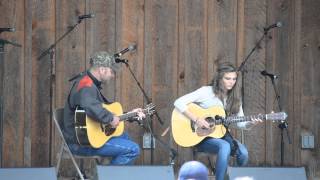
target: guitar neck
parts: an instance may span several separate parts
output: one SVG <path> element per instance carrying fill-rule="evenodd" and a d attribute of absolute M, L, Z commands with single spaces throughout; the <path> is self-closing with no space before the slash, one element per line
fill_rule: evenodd
<path fill-rule="evenodd" d="M 219 118 L 214 120 L 216 124 L 221 124 L 226 123 L 230 124 L 233 123 L 244 122 L 251 121 L 253 119 L 260 119 L 265 120 L 267 119 L 267 115 L 252 115 L 250 116 L 239 116 L 223 118 Z"/>
<path fill-rule="evenodd" d="M 135 117 L 139 114 L 136 112 L 128 112 L 128 113 L 120 115 L 120 117 L 119 115 L 120 121 L 124 121 L 129 119 L 133 117 Z M 143 109 L 142 111 L 144 112 L 142 113 L 149 114 L 147 109 Z"/>
<path fill-rule="evenodd" d="M 136 116 L 137 116 L 137 112 L 130 112 L 119 116 L 120 120 L 120 121 L 124 121 Z"/>
<path fill-rule="evenodd" d="M 228 123 L 233 123 L 244 122 L 251 121 L 253 119 L 259 119 L 266 120 L 266 115 L 251 115 L 249 116 L 241 116 L 231 117 L 227 117 L 225 121 Z"/>

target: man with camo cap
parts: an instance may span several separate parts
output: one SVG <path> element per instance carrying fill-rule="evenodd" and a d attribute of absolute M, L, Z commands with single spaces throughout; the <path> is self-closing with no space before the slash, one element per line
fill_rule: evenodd
<path fill-rule="evenodd" d="M 115 72 L 119 70 L 120 66 L 116 63 L 113 55 L 105 51 L 101 51 L 93 54 L 90 58 L 90 68 L 83 74 L 74 80 L 64 107 L 64 122 L 63 131 L 67 142 L 73 154 L 93 156 L 96 155 L 104 157 L 112 157 L 110 165 L 121 165 L 132 164 L 140 153 L 139 145 L 132 141 L 130 139 L 127 133 L 123 133 L 121 136 L 113 137 L 109 140 L 100 148 L 95 148 L 88 146 L 80 146 L 78 143 L 74 128 L 74 114 L 77 107 L 83 108 L 88 116 L 93 119 L 104 124 L 109 124 L 115 128 L 119 125 L 120 119 L 102 106 L 103 103 L 110 103 L 103 95 L 100 90 L 102 89 L 101 84 L 111 79 L 115 76 Z M 144 118 L 145 116 L 141 108 L 132 110 L 138 114 L 138 118 Z"/>

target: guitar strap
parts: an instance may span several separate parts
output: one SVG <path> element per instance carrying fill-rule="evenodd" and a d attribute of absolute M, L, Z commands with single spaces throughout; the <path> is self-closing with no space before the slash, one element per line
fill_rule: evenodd
<path fill-rule="evenodd" d="M 239 148 L 238 143 L 232 136 L 230 133 L 228 126 L 229 125 L 225 125 L 226 129 L 227 129 L 227 133 L 225 135 L 222 139 L 226 140 L 230 145 L 231 149 L 231 153 L 230 154 L 231 156 L 235 156 L 235 154 L 238 149 Z M 231 110 L 234 104 L 233 105 L 233 101 L 231 101 L 231 104 L 228 108 L 227 105 L 227 101 L 229 100 L 225 99 L 224 100 L 223 102 L 226 114 L 227 117 L 232 115 L 232 114 Z"/>
<path fill-rule="evenodd" d="M 101 93 L 100 89 L 99 88 L 99 92 L 103 100 L 106 104 L 111 104 L 113 102 L 108 101 L 106 97 Z"/>
<path fill-rule="evenodd" d="M 231 156 L 235 156 L 235 154 L 238 149 L 239 148 L 238 143 L 232 136 L 229 130 L 228 125 L 225 125 L 226 129 L 227 129 L 227 133 L 226 134 L 222 139 L 226 140 L 230 145 L 231 149 L 231 153 L 230 154 Z M 227 116 L 231 116 L 232 112 L 231 114 L 230 111 L 226 110 L 226 114 Z"/>
<path fill-rule="evenodd" d="M 73 89 L 76 83 L 76 81 L 75 81 L 72 86 L 69 92 L 68 97 L 68 105 L 71 110 L 74 111 L 76 110 L 76 107 L 72 107 L 70 101 L 70 96 Z"/>

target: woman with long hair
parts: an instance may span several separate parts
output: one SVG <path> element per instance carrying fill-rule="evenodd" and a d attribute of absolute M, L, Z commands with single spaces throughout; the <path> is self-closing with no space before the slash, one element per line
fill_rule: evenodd
<path fill-rule="evenodd" d="M 176 108 L 198 127 L 206 129 L 214 128 L 204 118 L 198 117 L 188 109 L 188 104 L 193 103 L 199 105 L 202 109 L 207 109 L 214 106 L 220 107 L 224 109 L 226 116 L 244 116 L 238 88 L 237 78 L 238 76 L 236 68 L 230 63 L 223 63 L 218 66 L 217 72 L 209 86 L 204 86 L 196 90 L 177 99 L 174 104 Z M 216 154 L 217 155 L 216 164 L 216 180 L 223 180 L 227 168 L 230 155 L 236 157 L 236 162 L 238 166 L 243 166 L 247 164 L 248 160 L 248 152 L 246 147 L 237 140 L 232 137 L 228 131 L 222 138 L 205 137 L 200 143 L 195 146 L 200 151 Z M 262 121 L 259 119 L 253 119 L 252 121 L 236 123 L 233 127 L 244 129 L 249 129 L 258 122 Z"/>

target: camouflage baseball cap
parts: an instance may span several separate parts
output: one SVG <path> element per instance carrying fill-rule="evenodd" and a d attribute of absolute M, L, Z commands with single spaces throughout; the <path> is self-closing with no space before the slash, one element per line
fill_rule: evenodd
<path fill-rule="evenodd" d="M 114 71 L 119 71 L 120 67 L 120 64 L 116 63 L 115 60 L 114 56 L 109 53 L 105 51 L 101 51 L 94 53 L 90 58 L 90 65 L 93 67 L 108 67 L 112 69 Z"/>

